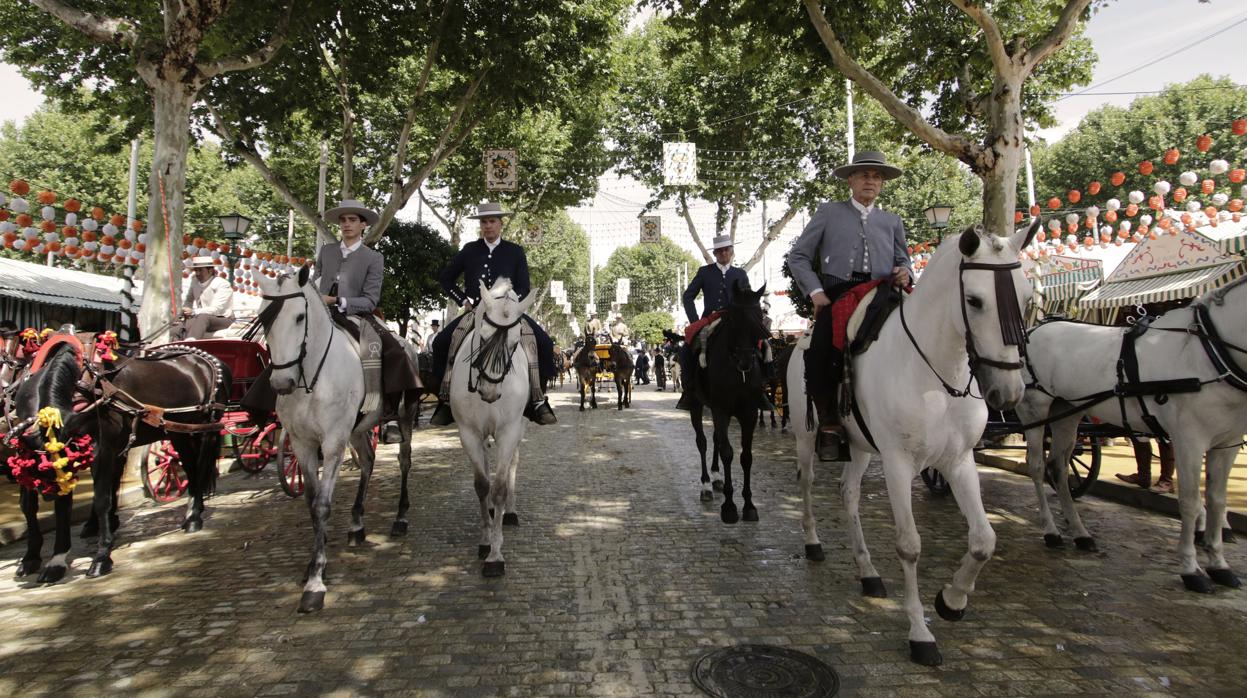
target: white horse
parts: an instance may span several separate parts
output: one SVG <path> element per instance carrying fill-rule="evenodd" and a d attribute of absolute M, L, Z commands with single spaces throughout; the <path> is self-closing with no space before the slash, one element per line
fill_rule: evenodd
<path fill-rule="evenodd" d="M 530 294 L 522 301 L 513 293 L 510 280 L 504 277 L 497 280 L 491 289 L 481 283 L 481 303 L 463 322 L 474 323 L 455 356 L 450 388 L 450 402 L 459 430 L 460 440 L 474 468 L 474 486 L 479 499 L 481 522 L 478 556 L 485 560 L 482 570 L 484 577 L 495 577 L 505 575 L 505 562 L 502 553 L 502 524 L 518 525 L 518 515 L 515 511 L 515 480 L 519 457 L 519 448 L 527 423 L 523 413 L 529 398 L 528 356 L 520 343 L 521 324 L 524 314 L 534 301 L 536 294 Z M 490 479 L 489 440 L 492 436 L 494 474 Z"/>
<path fill-rule="evenodd" d="M 913 477 L 929 466 L 938 469 L 950 484 L 969 527 L 968 550 L 952 580 L 935 598 L 935 610 L 948 621 L 962 618 L 979 572 L 994 551 L 995 536 L 983 508 L 973 450 L 986 425 L 987 409 L 981 395 L 995 408 L 1010 408 L 1022 398 L 1023 388 L 1019 347 L 1005 341 L 1024 342 L 1019 308 L 1030 290 L 1018 263 L 1018 254 L 1038 228 L 1037 223 L 1007 239 L 989 234 L 979 225 L 945 241 L 935 253 L 915 290 L 887 320 L 872 348 L 854 359 L 855 394 L 867 434 L 852 417 L 844 420 L 853 455 L 842 475 L 841 489 L 853 551 L 864 595 L 882 597 L 886 592 L 865 543 L 859 513 L 861 479 L 875 451 L 880 454 L 896 528 L 896 547 L 903 569 L 912 661 L 933 666 L 943 661 L 933 635 L 926 626 L 918 582 L 918 561 L 922 546 L 913 515 L 910 490 Z M 807 558 L 821 561 L 824 555 L 816 530 L 812 498 L 816 431 L 807 411 L 804 375 L 805 349 L 799 346 L 792 354 L 787 373 L 793 429 L 797 444 L 800 487 L 804 503 L 803 525 Z M 1016 295 L 998 298 L 997 288 L 1007 288 L 1010 281 Z"/>
<path fill-rule="evenodd" d="M 360 480 L 348 533 L 348 546 L 365 542 L 364 503 L 375 459 L 369 432 L 382 421 L 383 405 L 356 419 L 366 394 L 364 372 L 353 336 L 335 324 L 323 300 L 309 280 L 309 267 L 303 267 L 297 274 L 283 273 L 272 279 L 263 276 L 259 282 L 264 301 L 259 314 L 272 360 L 270 382 L 277 395 L 276 410 L 300 464 L 314 533 L 313 556 L 307 568 L 299 613 L 318 611 L 324 606 L 327 529 L 333 494 L 347 445 L 355 451 L 360 469 Z M 393 537 L 406 534 L 407 478 L 411 463 L 410 442 L 415 406 L 409 394 L 400 409 L 402 491 L 399 510 L 390 533 Z"/>
<path fill-rule="evenodd" d="M 1085 414 L 1106 422 L 1158 437 L 1144 418 L 1140 401 L 1173 441 L 1182 525 L 1178 552 L 1181 577 L 1188 590 L 1210 594 L 1214 583 L 1236 588 L 1241 584 L 1224 559 L 1219 527 L 1224 520 L 1228 474 L 1247 430 L 1247 373 L 1240 368 L 1247 360 L 1247 276 L 1201 296 L 1191 306 L 1165 313 L 1135 340 L 1139 381 L 1197 379 L 1201 385 L 1197 392 L 1164 392 L 1098 401 L 1085 398 L 1111 395 L 1118 383 L 1118 361 L 1126 328 L 1057 321 L 1040 325 L 1030 333 L 1030 354 L 1027 360 L 1033 382 L 1016 411 L 1024 423 L 1035 423 L 1052 418 L 1050 462 L 1063 465 L 1054 469 L 1062 510 L 1079 549 L 1095 550 L 1094 540 L 1083 524 L 1068 490 L 1066 463 L 1070 460 L 1080 419 Z M 1047 545 L 1061 545 L 1061 536 L 1045 497 L 1043 425 L 1026 431 L 1028 468 L 1036 486 Z M 1214 532 L 1203 540 L 1209 564 L 1202 570 L 1196 556 L 1197 529 L 1203 514 L 1199 498 L 1201 463 L 1207 459 L 1206 513 Z"/>

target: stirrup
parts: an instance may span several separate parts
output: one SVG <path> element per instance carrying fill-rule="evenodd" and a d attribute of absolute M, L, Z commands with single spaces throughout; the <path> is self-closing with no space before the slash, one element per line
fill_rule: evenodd
<path fill-rule="evenodd" d="M 525 416 L 535 423 L 542 425 L 548 425 L 557 423 L 557 418 L 548 402 L 544 397 L 541 401 L 529 404 L 525 411 Z"/>
<path fill-rule="evenodd" d="M 821 462 L 845 462 L 851 460 L 851 455 L 847 436 L 842 426 L 834 425 L 820 426 L 816 435 L 816 453 Z"/>
<path fill-rule="evenodd" d="M 381 431 L 380 438 L 380 443 L 388 445 L 401 443 L 401 430 L 396 420 L 384 421 Z"/>
<path fill-rule="evenodd" d="M 448 403 L 440 400 L 433 414 L 430 418 L 429 424 L 433 426 L 447 426 L 454 423 L 455 420 L 451 409 Z"/>

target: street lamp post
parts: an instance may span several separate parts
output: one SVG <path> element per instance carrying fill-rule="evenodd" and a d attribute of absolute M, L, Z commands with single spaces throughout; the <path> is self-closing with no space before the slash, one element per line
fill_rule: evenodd
<path fill-rule="evenodd" d="M 235 265 L 239 257 L 239 243 L 244 237 L 247 229 L 253 220 L 249 218 L 235 212 L 227 215 L 220 216 L 219 220 L 223 231 L 223 235 L 230 244 L 226 256 L 229 268 L 229 282 L 232 288 L 234 284 Z"/>
<path fill-rule="evenodd" d="M 924 209 L 923 213 L 928 223 L 933 228 L 937 230 L 937 244 L 942 241 L 942 231 L 948 226 L 953 208 L 951 205 L 943 204 L 934 204 Z"/>

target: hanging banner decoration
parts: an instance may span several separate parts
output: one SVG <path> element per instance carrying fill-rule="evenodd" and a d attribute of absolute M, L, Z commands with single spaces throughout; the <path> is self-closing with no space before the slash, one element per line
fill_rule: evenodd
<path fill-rule="evenodd" d="M 653 215 L 649 216 L 640 216 L 640 242 L 645 243 L 654 243 L 658 242 L 661 236 L 661 216 Z"/>
<path fill-rule="evenodd" d="M 484 162 L 486 189 L 490 191 L 515 191 L 517 187 L 517 170 L 518 166 L 517 151 L 513 149 L 493 149 L 485 151 Z"/>
<path fill-rule="evenodd" d="M 596 303 L 586 303 L 585 310 L 586 314 L 591 315 L 596 313 Z"/>
<path fill-rule="evenodd" d="M 616 303 L 620 304 L 627 303 L 630 292 L 630 279 L 626 277 L 619 277 L 616 282 Z"/>
<path fill-rule="evenodd" d="M 698 184 L 697 173 L 696 144 L 688 142 L 663 143 L 663 168 L 664 184 L 670 186 L 688 186 Z"/>
<path fill-rule="evenodd" d="M 534 222 L 527 227 L 527 240 L 532 243 L 537 244 L 541 242 L 543 231 L 543 229 L 540 223 Z"/>
<path fill-rule="evenodd" d="M 562 280 L 550 280 L 550 295 L 556 298 L 565 298 L 565 292 L 564 285 Z"/>

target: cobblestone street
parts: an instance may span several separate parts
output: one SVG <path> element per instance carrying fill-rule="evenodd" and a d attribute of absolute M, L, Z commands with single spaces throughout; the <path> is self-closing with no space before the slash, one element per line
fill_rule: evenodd
<path fill-rule="evenodd" d="M 346 531 L 358 473 L 349 470 L 339 484 L 330 534 L 329 587 L 325 611 L 307 617 L 295 613 L 311 543 L 307 506 L 282 494 L 274 470 L 223 477 L 201 533 L 186 536 L 178 527 L 182 507 L 145 505 L 125 509 L 111 576 L 85 579 L 90 547 L 75 538 L 73 567 L 65 582 L 46 588 L 13 579 L 24 542 L 0 549 L 0 690 L 7 694 L 281 695 L 293 694 L 464 696 L 701 695 L 688 676 L 693 659 L 713 648 L 743 642 L 779 645 L 815 655 L 841 673 L 843 695 L 1171 694 L 1240 696 L 1247 685 L 1247 589 L 1198 596 L 1183 590 L 1175 566 L 1176 520 L 1086 497 L 1083 517 L 1098 539 L 1099 553 L 1043 547 L 1030 480 L 992 468 L 980 470 L 986 507 L 999 539 L 962 623 L 940 621 L 930 604 L 965 551 L 965 524 L 954 502 L 914 483 L 915 511 L 923 541 L 922 596 L 946 662 L 934 670 L 909 663 L 890 511 L 878 469 L 868 472 L 863 507 L 865 533 L 890 597 L 863 599 L 842 528 L 835 465 L 825 464 L 816 487 L 825 563 L 804 560 L 791 436 L 767 429 L 756 440 L 753 485 L 761 522 L 723 525 L 717 502 L 700 502 L 696 457 L 686 413 L 674 410 L 675 395 L 638 386 L 631 410 L 617 412 L 612 399 L 596 411 L 577 412 L 569 386 L 553 395 L 559 425 L 529 428 L 517 477 L 520 527 L 505 529 L 506 577 L 485 580 L 476 554 L 478 514 L 471 473 L 454 429 L 423 429 L 416 434 L 409 535 L 399 540 L 387 536 L 397 503 L 397 446 L 383 447 L 368 504 L 366 547 L 347 549 Z M 1231 566 L 1247 571 L 1247 543 L 1227 546 Z"/>

